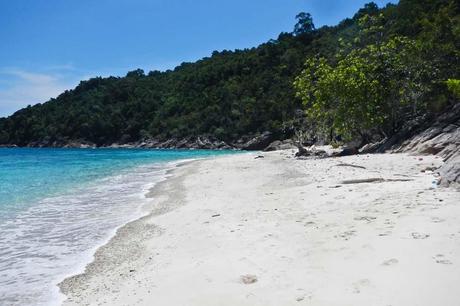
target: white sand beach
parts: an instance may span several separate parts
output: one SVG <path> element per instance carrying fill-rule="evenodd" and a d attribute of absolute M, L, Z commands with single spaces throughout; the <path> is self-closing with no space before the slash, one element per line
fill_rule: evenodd
<path fill-rule="evenodd" d="M 452 306 L 460 304 L 460 195 L 455 189 L 438 187 L 433 183 L 436 179 L 432 170 L 442 163 L 440 158 L 432 156 L 411 156 L 403 154 L 362 155 L 338 158 L 295 160 L 291 151 L 263 153 L 264 158 L 254 158 L 261 153 L 238 154 L 191 162 L 176 168 L 169 179 L 157 185 L 150 194 L 154 201 L 148 216 L 122 227 L 111 241 L 97 251 L 94 262 L 88 265 L 85 273 L 65 280 L 60 286 L 68 298 L 63 305 L 195 305 L 199 306 L 340 305 L 435 305 Z M 368 183 L 360 179 L 374 179 Z"/>

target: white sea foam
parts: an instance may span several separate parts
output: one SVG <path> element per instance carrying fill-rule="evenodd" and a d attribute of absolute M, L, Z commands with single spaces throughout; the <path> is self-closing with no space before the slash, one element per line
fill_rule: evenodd
<path fill-rule="evenodd" d="M 57 305 L 63 298 L 56 285 L 66 277 L 83 272 L 85 265 L 92 261 L 94 253 L 98 247 L 106 243 L 115 233 L 117 228 L 145 214 L 141 208 L 152 200 L 144 196 L 149 188 L 166 177 L 166 171 L 182 161 L 173 163 L 144 165 L 117 175 L 101 179 L 91 184 L 76 188 L 62 195 L 45 199 L 27 209 L 14 218 L 0 225 L 0 305 Z"/>

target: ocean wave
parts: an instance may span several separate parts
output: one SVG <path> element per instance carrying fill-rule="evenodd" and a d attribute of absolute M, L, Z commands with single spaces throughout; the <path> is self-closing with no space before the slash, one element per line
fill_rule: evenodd
<path fill-rule="evenodd" d="M 142 208 L 153 200 L 144 196 L 154 184 L 164 179 L 168 170 L 178 162 L 171 163 L 156 163 L 141 166 L 77 187 L 61 195 L 43 199 L 0 225 L 0 301 L 9 305 L 49 305 L 58 304 L 63 298 L 56 285 L 66 277 L 83 272 L 84 268 L 92 259 L 96 249 L 107 242 L 115 233 L 117 228 L 144 215 Z"/>

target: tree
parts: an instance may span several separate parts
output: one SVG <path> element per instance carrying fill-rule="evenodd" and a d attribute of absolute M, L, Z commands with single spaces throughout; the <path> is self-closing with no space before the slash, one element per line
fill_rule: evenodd
<path fill-rule="evenodd" d="M 448 79 L 446 82 L 448 89 L 457 99 L 460 99 L 460 80 L 456 79 Z"/>
<path fill-rule="evenodd" d="M 337 118 L 343 125 L 336 124 L 335 132 L 350 131 L 355 134 L 364 133 L 368 127 L 375 127 L 389 134 L 415 112 L 425 109 L 421 101 L 430 103 L 429 111 L 437 112 L 456 99 L 447 92 L 446 79 L 460 79 L 460 24 L 458 0 L 400 0 L 398 4 L 379 9 L 373 4 L 366 5 L 355 17 L 342 21 L 338 25 L 315 28 L 310 14 L 302 13 L 297 16 L 298 22 L 293 33 L 281 33 L 277 39 L 249 49 L 217 52 L 194 63 L 185 63 L 173 70 L 149 72 L 147 77 L 141 69 L 132 71 L 125 77 L 94 78 L 80 83 L 75 89 L 69 90 L 43 104 L 24 109 L 0 121 L 0 140 L 12 144 L 25 145 L 39 142 L 50 145 L 81 140 L 101 144 L 139 140 L 150 137 L 165 141 L 168 137 L 186 137 L 196 135 L 219 136 L 230 142 L 236 141 L 242 137 L 269 130 L 277 132 L 293 121 L 302 99 L 309 110 L 313 101 L 326 101 L 323 108 L 328 111 L 318 114 L 329 119 L 318 122 L 330 128 Z M 310 95 L 295 97 L 294 79 L 302 70 L 306 58 L 312 59 L 311 70 L 313 81 L 319 84 L 318 91 L 313 86 Z M 407 43 L 396 38 L 409 37 Z M 317 122 L 309 122 L 308 126 L 316 127 Z M 427 69 L 427 62 L 434 68 Z"/>
<path fill-rule="evenodd" d="M 1 131 L 0 129 L 0 144 L 4 144 L 8 143 L 9 137 L 8 133 L 5 131 Z"/>
<path fill-rule="evenodd" d="M 309 13 L 302 12 L 297 15 L 296 16 L 297 21 L 298 21 L 294 28 L 294 34 L 297 35 L 311 34 L 315 29 L 315 28 L 312 17 L 310 13 Z"/>
<path fill-rule="evenodd" d="M 356 47 L 362 47 L 374 43 L 383 43 L 385 36 L 385 22 L 386 24 L 385 16 L 381 13 L 382 14 L 368 15 L 364 15 L 358 19 L 358 23 L 359 31 L 356 37 L 354 42 Z"/>
<path fill-rule="evenodd" d="M 137 70 L 129 71 L 126 75 L 126 77 L 136 78 L 140 78 L 145 76 L 144 70 L 140 69 L 135 69 Z"/>
<path fill-rule="evenodd" d="M 371 16 L 377 14 L 379 11 L 378 5 L 374 2 L 368 2 L 370 3 L 366 3 L 363 8 L 359 9 L 359 11 L 355 14 L 354 18 L 358 19 L 362 17 L 362 16 L 369 15 Z"/>
<path fill-rule="evenodd" d="M 420 108 L 418 96 L 423 91 L 420 74 L 425 70 L 417 59 L 418 50 L 415 42 L 403 37 L 396 37 L 384 43 L 368 45 L 360 49 L 356 49 L 341 57 L 335 65 L 331 65 L 324 57 L 308 59 L 302 72 L 295 80 L 294 85 L 297 91 L 297 95 L 303 102 L 310 120 L 321 123 L 323 132 L 331 132 L 345 139 L 351 139 L 359 135 L 364 141 L 370 129 L 378 129 L 386 135 L 395 133 L 402 123 L 408 111 L 415 111 Z"/>

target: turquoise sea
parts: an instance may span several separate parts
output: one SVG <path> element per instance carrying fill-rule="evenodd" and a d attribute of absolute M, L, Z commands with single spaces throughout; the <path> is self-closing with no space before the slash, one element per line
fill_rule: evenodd
<path fill-rule="evenodd" d="M 156 183 L 165 178 L 167 170 L 184 160 L 208 157 L 223 154 L 230 154 L 234 151 L 179 150 L 111 149 L 44 149 L 0 148 L 0 305 L 52 305 L 58 303 L 61 298 L 56 284 L 66 277 L 83 271 L 85 265 L 91 261 L 94 251 L 114 234 L 117 228 L 146 213 L 141 208 L 153 200 L 145 197 L 146 192 Z"/>

